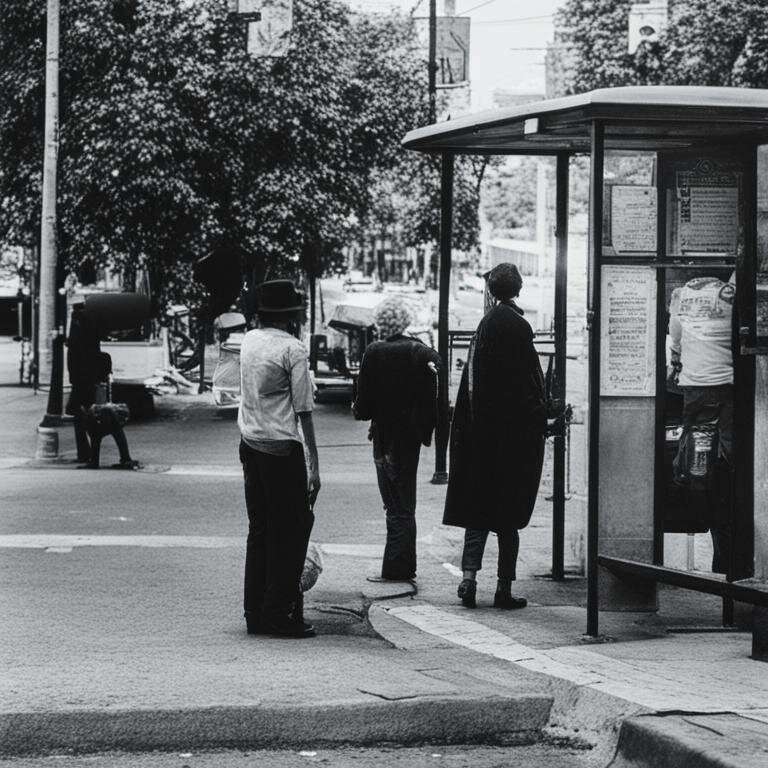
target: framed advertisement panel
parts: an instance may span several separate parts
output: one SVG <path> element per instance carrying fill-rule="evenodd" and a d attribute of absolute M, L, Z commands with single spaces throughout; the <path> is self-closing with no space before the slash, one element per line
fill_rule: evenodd
<path fill-rule="evenodd" d="M 679 259 L 702 258 L 735 259 L 744 245 L 744 178 L 746 167 L 745 161 L 734 155 L 681 153 L 665 155 L 664 185 L 666 198 L 666 218 L 667 224 L 666 257 Z"/>

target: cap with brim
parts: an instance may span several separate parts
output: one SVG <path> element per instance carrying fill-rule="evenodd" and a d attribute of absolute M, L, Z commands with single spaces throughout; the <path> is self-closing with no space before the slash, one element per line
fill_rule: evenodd
<path fill-rule="evenodd" d="M 272 314 L 293 313 L 304 309 L 304 294 L 296 288 L 291 280 L 281 279 L 264 282 L 256 287 L 255 296 L 255 311 L 259 313 Z"/>

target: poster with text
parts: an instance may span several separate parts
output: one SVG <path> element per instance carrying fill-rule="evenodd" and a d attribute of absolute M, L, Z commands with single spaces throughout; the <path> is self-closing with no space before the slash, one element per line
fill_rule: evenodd
<path fill-rule="evenodd" d="M 737 246 L 739 233 L 739 188 L 740 174 L 716 169 L 712 163 L 702 161 L 691 171 L 678 171 L 676 175 L 676 188 L 680 251 L 686 253 L 735 254 Z"/>
<path fill-rule="evenodd" d="M 627 266 L 605 265 L 602 270 L 601 295 L 601 337 L 600 392 L 601 396 L 655 396 L 656 379 L 655 362 L 656 308 L 656 274 L 653 268 L 642 266 Z"/>
<path fill-rule="evenodd" d="M 613 185 L 611 199 L 611 223 L 612 245 L 617 253 L 640 252 L 656 253 L 657 225 L 657 192 L 654 186 Z"/>

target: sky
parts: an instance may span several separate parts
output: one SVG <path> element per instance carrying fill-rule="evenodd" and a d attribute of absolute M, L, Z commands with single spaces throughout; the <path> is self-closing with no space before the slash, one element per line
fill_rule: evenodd
<path fill-rule="evenodd" d="M 544 91 L 544 46 L 552 40 L 554 12 L 565 0 L 456 0 L 456 16 L 470 16 L 470 72 L 473 111 L 491 107 L 494 88 Z M 374 12 L 397 8 L 408 11 L 418 5 L 416 16 L 428 16 L 429 0 L 349 0 L 352 8 Z M 437 7 L 440 15 L 443 2 L 438 0 Z"/>

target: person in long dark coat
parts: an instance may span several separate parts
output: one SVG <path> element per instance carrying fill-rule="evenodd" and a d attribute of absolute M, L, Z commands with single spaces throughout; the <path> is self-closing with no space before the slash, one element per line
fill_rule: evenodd
<path fill-rule="evenodd" d="M 463 372 L 455 406 L 450 439 L 450 469 L 443 523 L 466 528 L 462 560 L 463 578 L 457 593 L 466 607 L 476 607 L 476 573 L 481 569 L 483 553 L 489 531 L 497 532 L 499 545 L 498 578 L 494 606 L 500 608 L 520 608 L 527 604 L 526 599 L 511 595 L 511 582 L 515 580 L 520 530 L 529 524 L 535 503 L 542 470 L 547 423 L 544 379 L 533 341 L 533 331 L 514 301 L 523 285 L 517 266 L 505 262 L 489 272 L 487 288 L 496 303 L 481 320 L 470 346 L 469 358 Z"/>
<path fill-rule="evenodd" d="M 373 455 L 379 488 L 386 515 L 387 536 L 380 577 L 369 577 L 370 580 L 412 580 L 416 575 L 416 530 L 417 472 L 421 445 L 429 446 L 436 419 L 437 369 L 440 359 L 437 352 L 420 341 L 403 333 L 411 322 L 410 313 L 400 297 L 390 296 L 377 306 L 374 313 L 379 340 L 366 347 L 360 370 L 356 398 L 353 408 L 355 419 L 372 421 L 369 437 L 373 443 Z"/>

